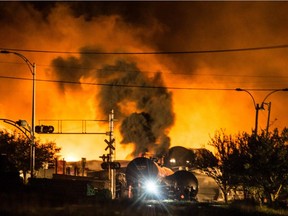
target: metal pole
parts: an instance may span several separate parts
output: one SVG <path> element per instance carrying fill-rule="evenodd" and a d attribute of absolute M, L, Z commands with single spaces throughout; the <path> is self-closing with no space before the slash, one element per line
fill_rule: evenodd
<path fill-rule="evenodd" d="M 257 136 L 258 126 L 258 113 L 260 108 L 258 103 L 257 105 L 255 101 L 255 100 L 252 94 L 247 90 L 239 88 L 236 88 L 236 91 L 243 91 L 249 94 L 253 102 L 254 107 L 256 112 L 255 113 L 255 125 L 254 132 L 255 136 Z"/>
<path fill-rule="evenodd" d="M 35 118 L 36 114 L 35 110 L 36 104 L 35 96 L 36 90 L 36 64 L 34 63 L 32 64 L 25 56 L 20 53 L 6 50 L 1 50 L 0 53 L 5 54 L 12 54 L 16 55 L 22 59 L 23 60 L 24 60 L 27 65 L 29 69 L 32 74 L 32 116 L 32 120 L 30 134 L 30 139 L 31 143 L 30 148 L 30 166 L 31 178 L 35 177 L 34 176 L 35 164 Z"/>
<path fill-rule="evenodd" d="M 271 106 L 271 102 L 269 102 L 268 104 L 267 102 L 268 110 L 268 114 L 267 121 L 266 132 L 268 136 L 269 128 L 270 120 Z"/>
<path fill-rule="evenodd" d="M 255 128 L 255 136 L 257 136 L 258 124 L 258 113 L 260 109 L 264 109 L 264 104 L 266 99 L 272 94 L 279 91 L 288 91 L 288 88 L 281 89 L 277 89 L 272 91 L 268 94 L 266 95 L 261 104 L 261 106 L 258 105 L 260 104 L 256 104 L 255 100 L 252 94 L 247 90 L 239 88 L 234 89 L 237 91 L 244 91 L 250 95 L 253 101 L 254 106 L 256 111 Z M 271 101 L 269 107 L 269 108 L 268 112 L 269 111 L 268 119 L 267 124 L 268 124 L 269 124 L 270 118 L 270 111 Z M 270 125 L 267 125 L 266 130 L 268 135 L 268 130 L 269 126 Z"/>
<path fill-rule="evenodd" d="M 259 104 L 256 104 L 255 108 L 256 112 L 255 127 L 255 133 L 254 131 L 255 135 L 256 137 L 258 133 L 258 120 L 259 108 L 260 110 Z"/>
<path fill-rule="evenodd" d="M 110 168 L 110 163 L 109 164 L 109 171 L 110 187 L 112 198 L 113 199 L 115 199 L 116 189 L 115 172 L 115 170 Z M 109 116 L 109 142 L 112 143 L 113 143 L 113 139 L 114 123 L 114 112 L 112 109 L 111 112 Z M 109 162 L 112 162 L 114 161 L 113 153 L 113 149 L 111 148 L 109 148 L 110 159 L 111 161 Z"/>
<path fill-rule="evenodd" d="M 35 166 L 35 118 L 36 96 L 36 65 L 37 64 L 33 63 L 32 70 L 33 81 L 32 92 L 32 119 L 31 136 L 31 161 L 32 159 L 31 168 L 31 178 L 35 177 L 34 176 Z"/>

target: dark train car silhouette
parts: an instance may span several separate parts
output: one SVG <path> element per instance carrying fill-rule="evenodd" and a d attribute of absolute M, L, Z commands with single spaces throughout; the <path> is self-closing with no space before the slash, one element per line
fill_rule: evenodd
<path fill-rule="evenodd" d="M 126 172 L 126 177 L 128 193 L 128 198 L 159 199 L 167 199 L 190 200 L 195 200 L 198 190 L 198 182 L 196 178 L 193 173 L 185 170 L 173 171 L 172 169 L 162 166 L 161 166 L 151 159 L 143 157 L 138 157 L 133 160 L 127 165 Z"/>

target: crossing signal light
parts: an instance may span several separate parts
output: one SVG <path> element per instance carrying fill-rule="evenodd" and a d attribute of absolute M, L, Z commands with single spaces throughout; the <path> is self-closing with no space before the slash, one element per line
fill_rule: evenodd
<path fill-rule="evenodd" d="M 105 170 L 109 169 L 109 163 L 108 162 L 104 162 L 101 164 L 101 168 Z"/>
<path fill-rule="evenodd" d="M 111 166 L 111 169 L 120 169 L 121 166 L 119 162 L 112 162 L 110 166 Z"/>
<path fill-rule="evenodd" d="M 119 162 L 104 162 L 101 164 L 101 168 L 105 170 L 109 169 L 109 164 L 110 166 L 110 168 L 113 169 L 120 169 L 121 166 Z"/>
<path fill-rule="evenodd" d="M 42 126 L 38 125 L 35 127 L 35 132 L 38 133 L 52 133 L 54 132 L 54 128 L 53 126 L 41 125 Z"/>

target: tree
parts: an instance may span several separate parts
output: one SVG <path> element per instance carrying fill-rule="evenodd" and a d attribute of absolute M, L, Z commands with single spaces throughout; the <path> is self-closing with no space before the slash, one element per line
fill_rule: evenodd
<path fill-rule="evenodd" d="M 231 136 L 226 135 L 224 130 L 216 132 L 214 136 L 208 144 L 215 148 L 215 155 L 207 150 L 203 150 L 199 151 L 196 155 L 196 163 L 199 168 L 207 175 L 213 178 L 219 187 L 223 194 L 225 202 L 228 203 L 228 193 L 231 189 L 233 184 L 232 183 L 231 173 L 230 160 L 235 144 Z"/>
<path fill-rule="evenodd" d="M 249 153 L 248 142 L 251 136 L 246 133 L 245 131 L 234 136 L 233 141 L 234 145 L 231 145 L 232 149 L 231 154 L 229 154 L 229 161 L 228 159 L 229 166 L 226 167 L 228 172 L 230 176 L 231 181 L 230 182 L 232 187 L 235 191 L 235 193 L 242 188 L 242 190 L 244 193 L 244 198 L 248 198 L 248 190 L 250 187 L 250 176 L 247 172 L 247 167 L 249 167 L 249 161 L 248 163 Z"/>
<path fill-rule="evenodd" d="M 234 136 L 226 135 L 224 130 L 216 132 L 214 136 L 209 143 L 215 150 L 215 155 L 206 151 L 199 152 L 196 158 L 196 162 L 199 168 L 203 170 L 206 174 L 214 179 L 223 193 L 225 201 L 226 203 L 228 192 L 232 189 L 237 189 L 241 186 L 244 192 L 244 196 L 247 197 L 248 192 L 253 195 L 253 199 L 263 198 L 267 198 L 269 203 L 272 203 L 276 201 L 282 188 L 287 188 L 288 184 L 288 129 L 286 128 L 280 133 L 278 129 L 274 129 L 273 131 L 268 133 L 264 130 L 256 136 L 253 134 L 251 135 L 245 132 Z"/>
<path fill-rule="evenodd" d="M 279 194 L 283 186 L 287 186 L 288 176 L 288 160 L 287 162 L 288 154 L 288 129 L 284 128 L 281 134 L 277 128 L 271 132 L 267 133 L 266 131 L 262 130 L 261 134 L 256 137 L 254 135 L 250 136 L 248 144 L 246 176 L 249 176 L 249 182 L 254 183 L 250 186 L 256 186 L 261 193 L 261 196 L 267 198 L 269 203 L 272 203 L 277 200 Z"/>
<path fill-rule="evenodd" d="M 0 131 L 0 154 L 6 156 L 10 163 L 14 165 L 18 171 L 23 171 L 24 181 L 26 181 L 26 175 L 30 170 L 30 147 L 31 143 L 29 139 L 25 136 L 21 134 L 15 133 L 10 133 L 6 131 Z M 56 154 L 60 152 L 60 148 L 56 146 L 56 143 L 50 142 L 43 143 L 39 140 L 35 140 L 35 170 L 39 170 L 45 162 L 52 162 Z"/>

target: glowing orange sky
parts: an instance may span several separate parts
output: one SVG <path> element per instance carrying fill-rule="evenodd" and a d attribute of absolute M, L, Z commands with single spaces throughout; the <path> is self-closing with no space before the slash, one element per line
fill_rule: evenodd
<path fill-rule="evenodd" d="M 151 2 L 145 6 L 128 2 L 121 4 L 114 3 L 106 7 L 104 2 L 98 5 L 94 2 L 80 3 L 79 11 L 71 9 L 74 3 L 56 3 L 47 9 L 43 6 L 41 12 L 28 3 L 1 2 L 1 23 L 0 48 L 16 49 L 37 65 L 36 108 L 36 122 L 45 119 L 76 119 L 81 120 L 108 119 L 109 110 L 104 113 L 100 112 L 101 103 L 96 99 L 101 87 L 96 85 L 61 84 L 53 82 L 45 82 L 40 80 L 59 80 L 74 81 L 75 70 L 86 71 L 77 79 L 84 83 L 103 83 L 101 77 L 95 76 L 95 71 L 102 69 L 106 65 L 113 65 L 119 59 L 135 63 L 145 76 L 153 77 L 156 72 L 161 72 L 166 86 L 173 87 L 215 89 L 234 89 L 238 87 L 246 89 L 275 89 L 288 87 L 287 76 L 287 49 L 261 50 L 256 51 L 176 55 L 119 55 L 91 56 L 87 57 L 86 67 L 65 68 L 72 76 L 60 77 L 50 63 L 58 57 L 66 60 L 70 58 L 81 59 L 80 55 L 76 53 L 25 52 L 25 50 L 76 52 L 84 48 L 104 52 L 135 52 L 209 50 L 267 46 L 283 44 L 287 44 L 288 30 L 285 25 L 288 21 L 288 2 L 173 2 L 169 3 Z M 251 132 L 255 123 L 255 112 L 250 96 L 244 92 L 217 90 L 180 90 L 167 88 L 173 95 L 173 109 L 175 116 L 175 123 L 169 130 L 168 134 L 171 139 L 171 146 L 179 145 L 191 148 L 208 147 L 209 136 L 213 136 L 215 131 L 222 128 L 233 134 L 243 131 Z M 1 54 L 0 59 L 0 117 L 15 120 L 22 119 L 31 120 L 32 81 L 11 79 L 6 77 L 19 77 L 32 78 L 26 64 L 18 56 Z M 37 135 L 40 139 L 54 141 L 62 148 L 61 155 L 68 159 L 97 159 L 105 153 L 107 135 Z M 282 128 L 286 126 L 288 118 L 286 108 L 288 104 L 288 92 L 278 92 L 270 96 L 268 102 L 272 101 L 271 118 L 271 128 Z M 133 145 L 121 145 L 120 122 L 115 122 L 116 159 L 124 159 L 131 153 Z M 123 113 L 139 112 L 130 100 L 120 105 Z M 265 129 L 268 114 L 267 110 L 259 112 L 259 128 Z M 108 132 L 108 124 L 96 124 L 87 129 L 99 132 Z M 260 103 L 269 92 L 251 91 L 257 103 Z M 77 124 L 71 126 L 72 131 L 81 132 L 81 125 Z M 129 15 L 123 12 L 132 11 Z M 7 125 L 1 123 L 2 127 Z M 143 92 L 148 90 L 143 88 Z"/>

